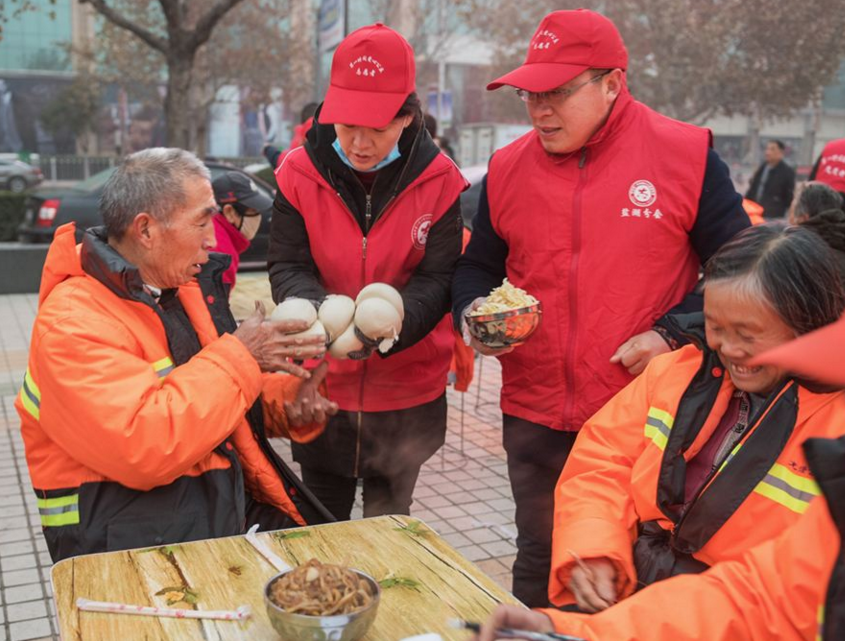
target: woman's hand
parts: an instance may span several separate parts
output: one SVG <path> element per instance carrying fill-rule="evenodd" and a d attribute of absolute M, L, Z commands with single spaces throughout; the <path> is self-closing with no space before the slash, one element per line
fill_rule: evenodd
<path fill-rule="evenodd" d="M 553 632 L 554 630 L 551 620 L 545 614 L 510 605 L 499 604 L 483 626 L 474 641 L 493 641 L 498 638 L 496 630 L 506 628 L 539 632 Z"/>
<path fill-rule="evenodd" d="M 589 613 L 595 613 L 614 605 L 617 601 L 617 593 L 616 586 L 617 572 L 613 563 L 608 558 L 599 558 L 582 560 L 578 559 L 571 572 L 568 587 L 575 597 L 578 607 L 583 611 Z"/>

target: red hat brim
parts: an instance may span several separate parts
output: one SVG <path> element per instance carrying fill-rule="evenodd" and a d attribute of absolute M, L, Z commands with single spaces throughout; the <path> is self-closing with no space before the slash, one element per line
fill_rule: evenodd
<path fill-rule="evenodd" d="M 385 127 L 395 118 L 400 108 L 408 97 L 409 93 L 364 92 L 334 86 L 329 86 L 319 117 L 320 124 L 342 124 L 374 128 Z"/>
<path fill-rule="evenodd" d="M 841 320 L 761 354 L 750 361 L 750 365 L 775 365 L 793 374 L 825 384 L 845 386 L 845 316 Z"/>
<path fill-rule="evenodd" d="M 533 92 L 541 92 L 550 91 L 563 85 L 590 68 L 589 66 L 573 64 L 545 62 L 547 63 L 533 63 L 525 64 L 493 81 L 487 85 L 486 90 L 491 91 L 507 85 Z"/>

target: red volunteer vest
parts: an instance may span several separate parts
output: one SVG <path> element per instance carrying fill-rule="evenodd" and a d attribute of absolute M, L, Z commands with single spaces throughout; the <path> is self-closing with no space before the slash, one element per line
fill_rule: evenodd
<path fill-rule="evenodd" d="M 840 139 L 829 142 L 823 149 L 815 180 L 824 183 L 828 185 L 837 191 L 845 193 L 845 139 Z"/>
<path fill-rule="evenodd" d="M 312 256 L 318 268 L 322 284 L 328 292 L 347 295 L 354 299 L 364 286 L 373 282 L 386 282 L 401 291 L 424 256 L 428 230 L 449 210 L 465 186 L 465 181 L 456 166 L 442 154 L 438 155 L 418 177 L 398 195 L 373 225 L 366 238 L 346 205 L 313 165 L 304 148 L 300 147 L 288 153 L 276 172 L 278 185 L 285 197 L 301 214 L 306 224 Z M 415 345 L 385 359 L 376 355 L 365 361 L 337 360 L 329 357 L 328 394 L 343 410 L 372 412 L 406 409 L 434 400 L 444 392 L 454 341 L 449 319 L 445 317 L 432 332 Z"/>
<path fill-rule="evenodd" d="M 608 363 L 615 350 L 627 339 L 650 328 L 657 319 L 683 299 L 696 283 L 700 263 L 687 237 L 696 219 L 711 132 L 664 117 L 622 92 L 605 126 L 582 150 L 565 156 L 547 154 L 533 130 L 499 151 L 491 159 L 487 187 L 493 228 L 509 247 L 506 269 L 509 280 L 538 298 L 543 304 L 543 319 L 536 333 L 524 344 L 500 359 L 503 368 L 502 411 L 559 430 L 579 430 L 583 422 L 632 379 L 623 366 Z"/>

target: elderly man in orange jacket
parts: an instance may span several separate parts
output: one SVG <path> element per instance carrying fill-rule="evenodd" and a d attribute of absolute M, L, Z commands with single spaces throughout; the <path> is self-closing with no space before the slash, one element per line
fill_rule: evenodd
<path fill-rule="evenodd" d="M 564 633 L 595 641 L 677 641 L 705 639 L 712 641 L 748 640 L 753 641 L 838 641 L 845 638 L 845 550 L 842 546 L 845 529 L 845 437 L 837 439 L 809 439 L 805 445 L 805 455 L 824 496 L 814 502 L 800 520 L 776 539 L 755 547 L 738 560 L 718 564 L 704 574 L 678 576 L 651 586 L 605 611 L 589 616 L 550 610 L 532 611 L 501 605 L 480 631 L 479 641 L 493 641 L 501 628 Z M 754 365 L 774 365 L 814 381 L 845 387 L 845 319 L 758 356 Z"/>
<path fill-rule="evenodd" d="M 77 246 L 73 224 L 59 228 L 46 259 L 27 372 L 16 405 L 45 539 L 54 562 L 74 555 L 172 543 L 237 534 L 254 522 L 271 529 L 332 519 L 272 449 L 266 437 L 283 435 L 303 442 L 317 437 L 337 407 L 316 390 L 327 369 L 323 365 L 312 375 L 287 360 L 321 355 L 325 342 L 286 335 L 307 328 L 304 322 L 265 321 L 262 308 L 237 327 L 231 314 L 221 276 L 230 261 L 227 255 L 209 253 L 215 241 L 212 219 L 217 210 L 207 168 L 194 155 L 182 150 L 157 148 L 130 155 L 105 184 L 100 206 L 105 227 L 89 229 Z"/>

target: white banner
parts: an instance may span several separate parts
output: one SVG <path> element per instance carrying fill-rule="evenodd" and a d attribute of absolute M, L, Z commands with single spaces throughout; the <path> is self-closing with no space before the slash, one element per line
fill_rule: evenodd
<path fill-rule="evenodd" d="M 345 36 L 345 6 L 346 0 L 321 0 L 319 11 L 318 22 L 319 35 L 318 40 L 319 51 L 322 52 L 330 51 L 334 48 L 342 41 Z"/>

